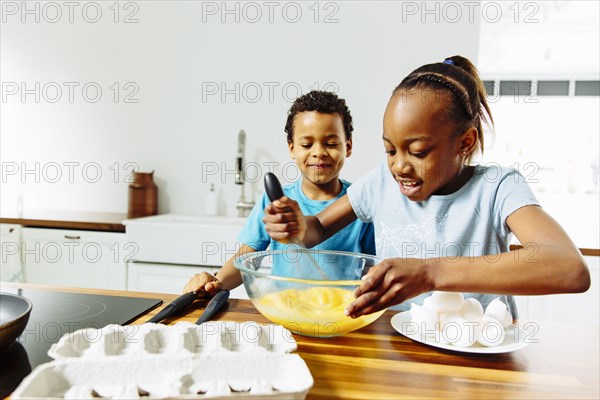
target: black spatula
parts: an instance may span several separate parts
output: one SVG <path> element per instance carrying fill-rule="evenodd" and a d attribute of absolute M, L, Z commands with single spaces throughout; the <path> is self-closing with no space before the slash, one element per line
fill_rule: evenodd
<path fill-rule="evenodd" d="M 265 174 L 264 180 L 265 190 L 268 197 L 271 202 L 272 202 L 284 196 L 281 184 L 275 174 L 269 172 Z M 327 275 L 310 255 L 306 250 L 305 246 L 297 239 L 294 237 L 289 241 L 299 247 L 301 251 L 300 255 L 305 254 L 305 257 L 308 261 L 309 267 L 316 271 L 319 275 L 321 279 L 327 280 L 329 279 Z"/>

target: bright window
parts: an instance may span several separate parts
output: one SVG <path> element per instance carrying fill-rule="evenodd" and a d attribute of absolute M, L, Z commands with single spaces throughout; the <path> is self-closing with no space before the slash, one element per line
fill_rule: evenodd
<path fill-rule="evenodd" d="M 478 67 L 488 89 L 490 104 L 496 124 L 496 139 L 488 138 L 482 162 L 515 167 L 526 177 L 542 205 L 567 231 L 578 246 L 584 248 L 600 248 L 599 189 L 600 81 L 600 21 L 599 1 L 563 1 L 523 2 L 482 2 L 482 8 L 486 9 L 486 3 L 493 3 L 493 8 L 502 10 L 501 15 L 482 16 Z"/>

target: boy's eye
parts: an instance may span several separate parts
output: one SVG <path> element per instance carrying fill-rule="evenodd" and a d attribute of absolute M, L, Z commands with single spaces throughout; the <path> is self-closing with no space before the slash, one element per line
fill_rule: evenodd
<path fill-rule="evenodd" d="M 385 153 L 389 155 L 390 156 L 394 156 L 396 154 L 396 150 L 394 149 L 386 149 Z"/>
<path fill-rule="evenodd" d="M 336 147 L 340 144 L 336 142 L 331 142 L 326 144 L 328 145 L 326 146 L 332 147 Z"/>
<path fill-rule="evenodd" d="M 312 145 L 308 143 L 302 143 L 304 144 L 299 145 L 303 148 L 307 149 L 311 147 Z"/>

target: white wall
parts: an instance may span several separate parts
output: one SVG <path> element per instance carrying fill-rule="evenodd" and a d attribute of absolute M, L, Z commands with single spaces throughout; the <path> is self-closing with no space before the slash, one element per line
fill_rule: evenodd
<path fill-rule="evenodd" d="M 161 2 L 139 1 L 120 4 L 119 23 L 115 23 L 113 2 L 77 3 L 69 23 L 69 8 L 59 1 L 58 7 L 36 2 L 27 3 L 34 14 L 25 14 L 22 2 L 3 2 L 1 34 L 1 75 L 3 94 L 1 109 L 2 210 L 13 211 L 20 196 L 26 210 L 46 209 L 127 212 L 126 163 L 133 163 L 143 171 L 154 170 L 159 189 L 159 211 L 193 214 L 203 213 L 203 196 L 213 181 L 221 192 L 231 216 L 240 190 L 234 183 L 233 169 L 238 130 L 245 129 L 248 136 L 247 161 L 252 163 L 279 162 L 276 172 L 282 175 L 282 166 L 290 162 L 283 130 L 288 109 L 299 88 L 304 92 L 331 83 L 349 103 L 355 122 L 355 149 L 341 176 L 355 181 L 384 157 L 380 139 L 382 112 L 393 88 L 411 69 L 458 53 L 477 60 L 479 13 L 470 22 L 465 8 L 461 19 L 445 22 L 443 9 L 425 15 L 420 2 L 321 2 L 316 24 L 314 2 L 273 3 L 271 23 L 267 3 L 227 3 L 228 8 L 239 13 L 223 14 L 224 2 Z M 137 88 L 136 103 L 114 102 L 113 82 L 119 82 L 121 97 Z M 214 83 L 233 89 L 239 82 L 238 101 L 234 93 L 210 95 L 202 91 Z M 90 82 L 102 89 L 101 99 L 93 104 L 94 90 L 89 89 L 87 101 L 82 94 L 82 87 Z M 40 82 L 39 104 L 32 93 L 22 98 L 21 84 L 35 92 L 35 82 Z M 72 103 L 65 82 L 77 82 Z M 139 22 L 125 24 L 121 20 L 132 12 Z M 250 186 L 256 198 L 261 191 L 261 180 Z M 52 83 L 62 88 L 62 98 L 53 104 L 56 93 Z M 218 175 L 207 177 L 202 174 L 218 164 Z M 103 14 L 97 23 L 85 21 L 94 19 L 97 4 Z M 298 7 L 303 12 L 297 23 L 291 23 Z M 35 4 L 39 6 L 39 22 L 35 22 Z M 23 174 L 25 169 L 35 170 L 38 162 L 38 173 Z M 294 178 L 293 168 L 287 170 L 286 178 Z M 103 176 L 94 182 L 98 166 Z M 262 96 L 257 99 L 255 88 L 262 88 Z M 327 15 L 338 22 L 323 23 Z M 258 9 L 263 17 L 253 23 Z M 130 81 L 134 86 L 123 88 Z"/>

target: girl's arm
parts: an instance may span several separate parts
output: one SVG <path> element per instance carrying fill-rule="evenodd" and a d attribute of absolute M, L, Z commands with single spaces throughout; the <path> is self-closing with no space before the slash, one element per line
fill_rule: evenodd
<path fill-rule="evenodd" d="M 570 293 L 586 291 L 590 285 L 590 276 L 586 265 L 579 251 L 561 227 L 544 210 L 536 206 L 526 206 L 517 210 L 507 218 L 507 225 L 523 245 L 523 249 L 500 254 L 477 257 L 414 259 L 394 259 L 386 260 L 370 270 L 363 283 L 356 292 L 357 300 L 349 306 L 347 313 L 354 317 L 374 312 L 405 301 L 422 293 L 433 290 L 486 293 L 501 293 L 521 295 L 535 295 L 557 293 Z"/>
<path fill-rule="evenodd" d="M 476 263 L 483 261 L 471 274 L 466 268 L 474 265 L 461 264 L 460 274 L 471 282 L 468 286 L 476 289 L 475 292 L 508 293 L 518 295 L 536 295 L 558 293 L 574 293 L 586 291 L 590 285 L 589 271 L 581 254 L 578 249 L 558 223 L 541 208 L 536 206 L 527 206 L 519 209 L 509 216 L 506 221 L 508 226 L 518 239 L 524 248 L 499 255 L 498 260 L 494 263 L 494 256 L 478 257 Z M 449 290 L 458 291 L 461 284 L 448 263 L 439 265 L 435 286 L 441 290 Z M 463 291 L 471 291 L 467 288 Z"/>
<path fill-rule="evenodd" d="M 347 195 L 344 195 L 315 216 L 304 216 L 299 207 L 297 202 L 286 197 L 284 197 L 269 204 L 265 209 L 265 216 L 263 221 L 270 236 L 275 240 L 284 243 L 289 242 L 291 238 L 295 237 L 306 247 L 310 248 L 318 244 L 327 239 L 354 221 L 357 217 L 352 208 L 348 199 Z"/>

